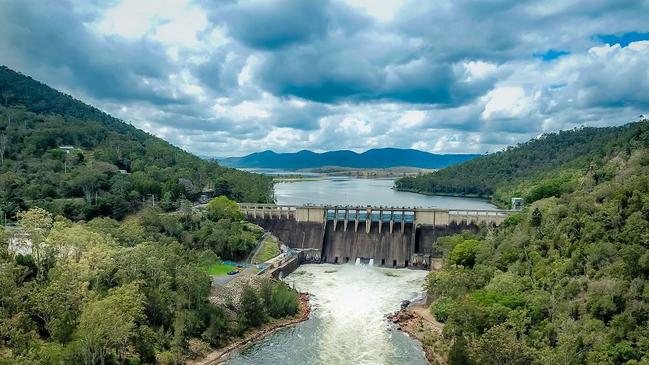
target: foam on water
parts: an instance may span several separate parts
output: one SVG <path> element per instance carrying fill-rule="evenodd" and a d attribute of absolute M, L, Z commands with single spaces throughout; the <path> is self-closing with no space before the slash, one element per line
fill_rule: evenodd
<path fill-rule="evenodd" d="M 226 364 L 276 364 L 280 363 L 303 364 L 427 364 L 420 344 L 398 331 L 392 330 L 384 318 L 385 314 L 398 310 L 402 300 L 414 298 L 421 290 L 425 271 L 387 269 L 363 265 L 302 265 L 297 271 L 285 278 L 285 281 L 299 290 L 311 293 L 313 309 L 311 319 L 294 327 L 281 330 L 247 349 L 235 354 L 228 360 Z"/>

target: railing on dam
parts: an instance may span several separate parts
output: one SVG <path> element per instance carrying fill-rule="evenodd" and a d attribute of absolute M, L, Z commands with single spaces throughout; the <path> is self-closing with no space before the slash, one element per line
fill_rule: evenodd
<path fill-rule="evenodd" d="M 264 219 L 294 219 L 299 222 L 312 222 L 323 223 L 327 221 L 340 222 L 361 222 L 370 223 L 374 222 L 385 223 L 398 223 L 405 224 L 445 226 L 451 224 L 487 224 L 498 225 L 506 219 L 510 212 L 503 210 L 480 210 L 392 207 L 383 207 L 325 206 L 316 206 L 312 205 L 296 206 L 265 204 L 252 204 L 243 203 L 239 204 L 241 211 L 250 217 Z"/>

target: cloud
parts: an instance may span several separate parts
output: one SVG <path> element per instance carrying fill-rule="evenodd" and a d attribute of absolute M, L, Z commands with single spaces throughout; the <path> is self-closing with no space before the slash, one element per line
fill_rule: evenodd
<path fill-rule="evenodd" d="M 64 1 L 56 6 L 43 6 L 37 1 L 29 1 L 3 2 L 0 6 L 0 41 L 5 49 L 9 50 L 2 62 L 42 79 L 54 79 L 55 86 L 66 85 L 68 89 L 78 90 L 95 98 L 121 100 L 144 100 L 157 104 L 184 102 L 183 98 L 174 96 L 168 78 L 169 73 L 173 72 L 173 65 L 166 61 L 165 50 L 160 44 L 144 39 L 129 40 L 121 38 L 96 36 L 85 24 L 94 20 L 95 13 L 85 13 L 75 12 L 73 3 Z"/>
<path fill-rule="evenodd" d="M 443 0 L 434 2 L 345 0 L 309 1 L 275 0 L 220 1 L 196 0 L 116 0 L 111 2 L 72 0 L 53 1 L 7 0 L 0 2 L 0 62 L 102 108 L 185 149 L 206 156 L 240 155 L 266 149 L 282 151 L 346 149 L 363 150 L 374 147 L 412 147 L 438 152 L 492 152 L 547 132 L 583 125 L 618 125 L 649 111 L 649 25 L 643 15 L 649 13 L 649 2 L 632 0 L 605 0 L 588 2 L 548 0 L 536 1 L 501 0 L 495 1 Z"/>
<path fill-rule="evenodd" d="M 330 20 L 327 10 L 328 1 L 296 1 L 278 0 L 276 1 L 244 2 L 221 8 L 212 13 L 216 21 L 223 21 L 227 26 L 228 34 L 235 39 L 251 47 L 266 49 L 280 48 L 292 44 L 308 42 L 325 34 Z"/>

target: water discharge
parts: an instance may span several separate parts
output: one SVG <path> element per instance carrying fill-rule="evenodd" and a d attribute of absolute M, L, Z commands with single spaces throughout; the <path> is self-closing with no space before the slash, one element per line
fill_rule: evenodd
<path fill-rule="evenodd" d="M 392 329 L 385 320 L 384 315 L 398 309 L 402 300 L 414 297 L 421 291 L 426 272 L 413 270 L 398 270 L 373 267 L 369 265 L 303 265 L 284 280 L 299 290 L 311 293 L 313 311 L 309 320 L 293 327 L 283 329 L 255 344 L 232 355 L 226 363 L 231 365 L 254 364 L 427 364 L 420 344 L 398 331 Z"/>

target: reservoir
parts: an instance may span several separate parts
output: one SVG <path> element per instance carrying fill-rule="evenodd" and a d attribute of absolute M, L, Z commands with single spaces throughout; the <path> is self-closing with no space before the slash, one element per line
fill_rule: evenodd
<path fill-rule="evenodd" d="M 299 291 L 307 291 L 312 294 L 311 300 L 312 310 L 310 319 L 292 327 L 282 329 L 247 348 L 233 354 L 225 363 L 232 365 L 275 364 L 320 364 L 324 365 L 351 364 L 427 364 L 420 344 L 399 331 L 392 329 L 384 319 L 385 314 L 398 310 L 402 300 L 412 298 L 421 291 L 426 271 L 390 269 L 349 264 L 342 265 L 322 264 L 311 264 L 301 266 L 284 280 Z"/>
<path fill-rule="evenodd" d="M 337 177 L 333 177 L 312 181 L 286 182 L 275 184 L 275 197 L 278 205 L 303 205 L 307 204 L 324 205 L 348 205 L 363 206 L 370 205 L 374 206 L 415 207 L 449 209 L 497 209 L 494 205 L 485 200 L 469 198 L 427 195 L 393 190 L 394 179 L 372 179 Z"/>

